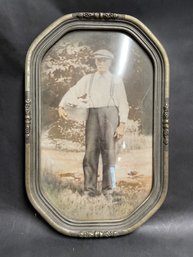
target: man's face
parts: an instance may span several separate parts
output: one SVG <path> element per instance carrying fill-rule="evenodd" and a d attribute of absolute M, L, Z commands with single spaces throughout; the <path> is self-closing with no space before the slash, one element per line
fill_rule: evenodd
<path fill-rule="evenodd" d="M 112 61 L 112 60 L 108 58 L 97 58 L 96 57 L 95 62 L 97 69 L 100 73 L 104 73 L 108 71 L 111 65 Z"/>

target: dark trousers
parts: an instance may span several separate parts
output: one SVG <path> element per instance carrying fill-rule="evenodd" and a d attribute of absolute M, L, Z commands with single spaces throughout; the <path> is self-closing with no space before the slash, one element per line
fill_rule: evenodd
<path fill-rule="evenodd" d="M 116 159 L 115 152 L 115 141 L 114 134 L 116 129 L 118 125 L 118 111 L 116 107 L 101 107 L 99 108 L 90 108 L 89 111 L 86 126 L 86 130 L 85 134 L 86 138 L 86 143 L 85 156 L 83 161 L 84 177 L 84 183 L 85 191 L 87 191 L 95 193 L 97 189 L 97 181 L 99 158 L 100 153 L 102 157 L 103 171 L 102 190 L 104 191 L 112 189 L 112 182 L 110 170 L 110 167 L 114 167 Z"/>

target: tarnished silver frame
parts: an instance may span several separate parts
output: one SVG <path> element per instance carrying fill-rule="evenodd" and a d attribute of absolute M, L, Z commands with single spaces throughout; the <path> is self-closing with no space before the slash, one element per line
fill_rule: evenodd
<path fill-rule="evenodd" d="M 123 235 L 133 231 L 149 219 L 161 206 L 166 196 L 168 184 L 168 158 L 169 110 L 169 105 L 168 101 L 169 97 L 169 62 L 165 51 L 161 44 L 145 25 L 135 18 L 127 15 L 108 13 L 74 13 L 63 16 L 52 24 L 34 40 L 27 54 L 26 61 L 26 68 L 25 109 L 25 126 L 26 148 L 26 188 L 29 199 L 34 207 L 48 223 L 58 231 L 66 235 L 81 237 L 110 237 Z M 39 118 L 41 107 L 39 103 L 39 93 L 38 89 L 39 83 L 39 66 L 46 51 L 62 36 L 68 32 L 78 30 L 76 29 L 89 30 L 87 29 L 98 30 L 122 31 L 125 33 L 133 36 L 136 40 L 147 51 L 153 62 L 154 70 L 154 84 L 153 123 L 154 127 L 153 142 L 153 187 L 149 196 L 143 204 L 130 215 L 127 219 L 119 221 L 92 222 L 76 223 L 66 219 L 57 212 L 44 197 L 40 189 L 38 173 L 39 165 L 39 137 L 40 133 Z"/>

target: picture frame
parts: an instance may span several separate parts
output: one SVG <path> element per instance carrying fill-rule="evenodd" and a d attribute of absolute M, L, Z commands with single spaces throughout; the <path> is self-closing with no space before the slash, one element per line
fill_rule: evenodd
<path fill-rule="evenodd" d="M 55 229 L 65 235 L 85 238 L 92 237 L 112 237 L 127 234 L 135 230 L 145 222 L 160 208 L 167 194 L 168 179 L 169 93 L 169 63 L 167 55 L 162 45 L 147 27 L 137 19 L 126 14 L 102 13 L 73 13 L 61 17 L 41 33 L 34 41 L 28 51 L 26 59 L 25 113 L 26 189 L 29 200 L 41 216 Z"/>

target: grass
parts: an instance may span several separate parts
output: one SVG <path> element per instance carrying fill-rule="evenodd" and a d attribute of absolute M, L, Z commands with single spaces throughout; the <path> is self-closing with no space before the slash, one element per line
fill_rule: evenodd
<path fill-rule="evenodd" d="M 98 192 L 97 196 L 93 197 L 89 197 L 84 195 L 83 186 L 83 178 L 75 177 L 72 173 L 65 175 L 44 171 L 41 183 L 43 192 L 45 196 L 49 201 L 61 214 L 67 218 L 72 219 L 78 221 L 108 220 L 123 219 L 128 217 L 147 197 L 149 192 L 149 188 L 147 188 L 147 183 L 144 182 L 143 178 L 135 180 L 136 179 L 131 179 L 131 181 L 119 181 L 116 190 L 112 194 L 111 199 L 107 199 L 104 195 Z"/>

